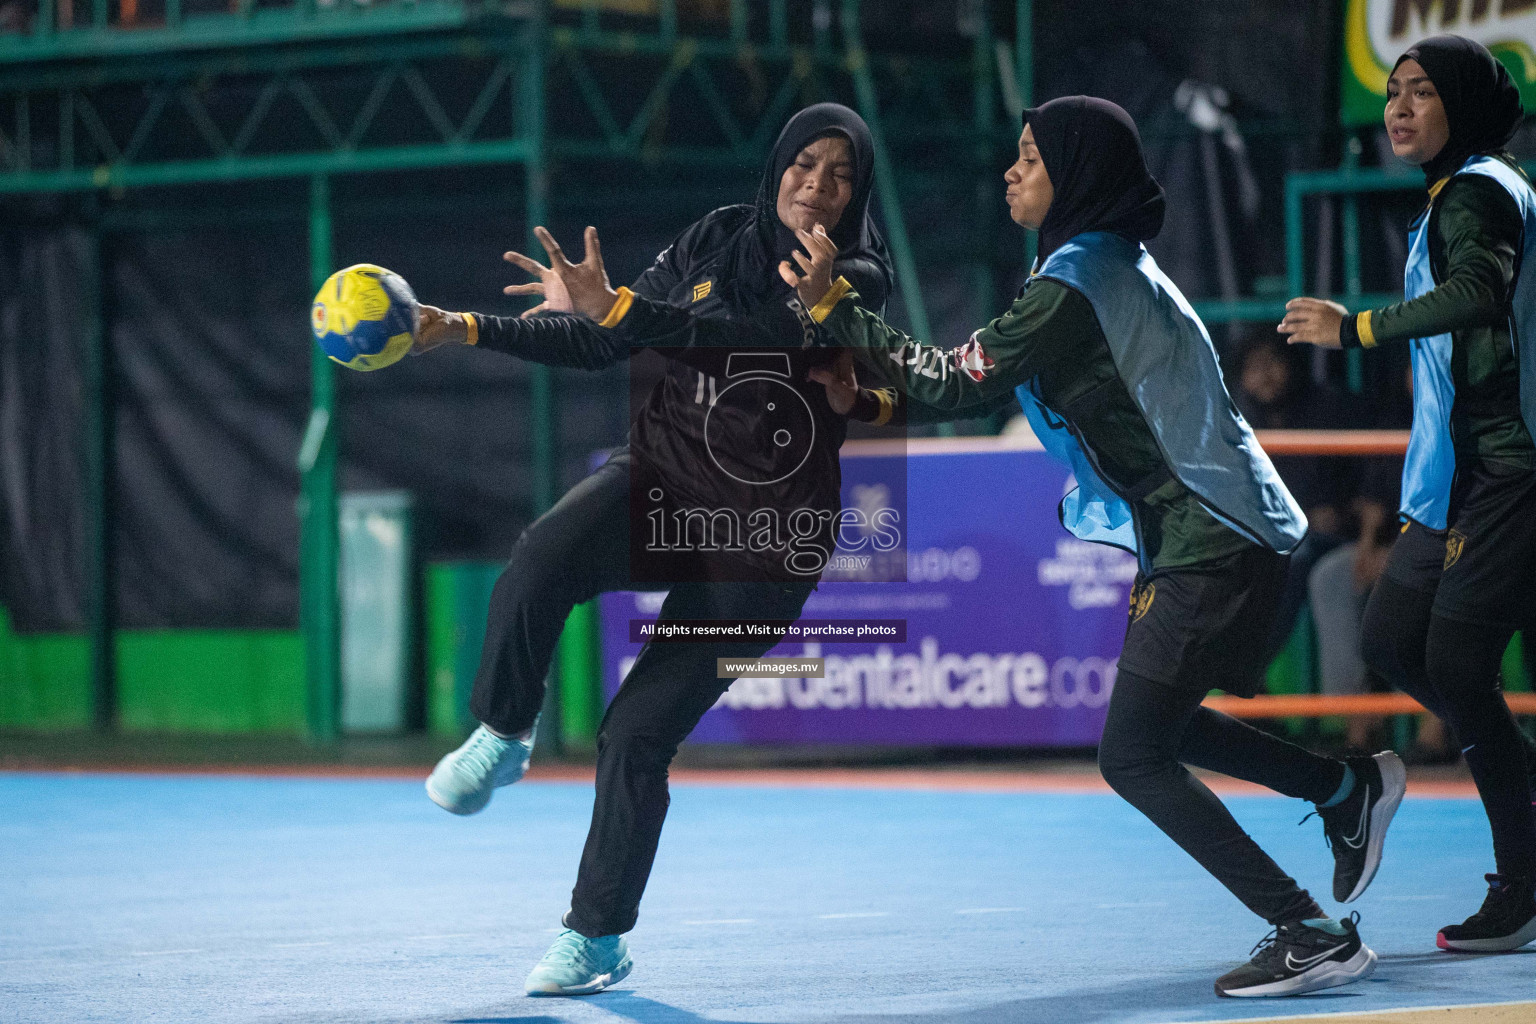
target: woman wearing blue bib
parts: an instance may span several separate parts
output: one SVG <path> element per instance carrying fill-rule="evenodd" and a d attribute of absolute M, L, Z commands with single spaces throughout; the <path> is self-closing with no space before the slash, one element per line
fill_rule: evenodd
<path fill-rule="evenodd" d="M 1389 79 L 1385 120 L 1395 155 L 1424 168 L 1430 201 L 1411 227 L 1404 302 L 1352 316 L 1334 302 L 1294 298 L 1279 329 L 1293 341 L 1331 347 L 1371 347 L 1405 339 L 1413 346 L 1414 416 L 1402 487 L 1402 530 L 1369 600 L 1361 635 L 1366 664 L 1430 709 L 1455 731 L 1490 820 L 1497 870 L 1482 908 L 1462 924 L 1443 927 L 1436 939 L 1442 949 L 1473 952 L 1512 950 L 1536 939 L 1536 828 L 1530 779 L 1536 752 L 1509 712 L 1499 685 L 1500 662 L 1514 632 L 1536 621 L 1536 337 L 1536 193 L 1504 148 L 1524 117 L 1519 94 L 1502 65 L 1479 43 L 1449 34 L 1424 40 L 1401 56 Z"/>
<path fill-rule="evenodd" d="M 1193 765 L 1251 781 L 1318 805 L 1335 855 L 1334 893 L 1343 902 L 1358 898 L 1375 874 L 1387 825 L 1402 793 L 1403 769 L 1393 754 L 1338 761 L 1320 757 L 1201 705 L 1213 686 L 1250 697 L 1261 685 L 1262 643 L 1291 552 L 1306 534 L 1306 520 L 1231 401 L 1207 333 L 1191 307 L 1141 243 L 1160 232 L 1165 206 L 1164 192 L 1147 170 L 1135 125 L 1122 108 L 1100 99 L 1075 95 L 1025 112 L 1017 162 L 1005 173 L 1007 203 L 1014 222 L 1039 232 L 1041 263 L 1009 309 L 952 352 L 911 339 L 860 307 L 851 284 L 832 270 L 837 248 L 826 235 L 801 232 L 800 277 L 782 268 L 831 343 L 853 350 L 861 370 L 910 399 L 913 413 L 957 419 L 1015 392 L 1046 450 L 1071 466 L 1076 485 L 1058 508 L 1063 526 L 1081 539 L 1119 545 L 1138 554 L 1139 570 L 1098 759 L 1106 781 L 1275 930 L 1250 961 L 1215 981 L 1218 995 L 1278 997 L 1340 985 L 1368 976 L 1377 960 L 1350 920 L 1336 922 L 1248 836 L 1215 795 L 1184 766 Z M 832 391 L 838 383 L 823 368 L 812 373 Z"/>

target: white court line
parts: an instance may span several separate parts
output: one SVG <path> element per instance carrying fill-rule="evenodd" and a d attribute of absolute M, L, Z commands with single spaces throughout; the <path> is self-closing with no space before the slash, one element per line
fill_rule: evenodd
<path fill-rule="evenodd" d="M 447 933 L 445 934 L 436 934 L 409 936 L 405 937 L 405 941 L 424 941 L 441 940 L 474 937 L 476 933 Z"/>
<path fill-rule="evenodd" d="M 889 912 L 853 912 L 849 913 L 837 913 L 816 915 L 818 919 L 825 920 L 854 919 L 861 918 L 872 918 L 890 916 Z"/>
<path fill-rule="evenodd" d="M 1001 913 L 1024 912 L 1026 908 L 1014 907 L 992 907 L 988 908 L 972 908 L 956 910 L 955 913 L 959 915 L 988 914 Z"/>
<path fill-rule="evenodd" d="M 1516 1000 L 1504 1002 L 1454 1004 L 1427 1006 L 1401 1006 L 1382 1009 L 1351 1011 L 1332 1011 L 1291 1016 L 1282 1014 L 1268 1019 L 1268 1024 L 1278 1021 L 1324 1021 L 1373 1016 L 1383 1017 L 1395 1013 L 1422 1015 L 1450 1011 L 1460 1011 L 1536 1005 L 1526 1000 Z M 1204 1021 L 1199 1024 L 1252 1024 L 1254 1017 L 1212 1021 Z"/>
<path fill-rule="evenodd" d="M 180 949 L 180 950 L 146 951 L 131 952 L 130 956 L 143 957 L 194 954 L 203 952 L 203 949 Z"/>
<path fill-rule="evenodd" d="M 319 941 L 288 943 L 277 943 L 271 944 L 271 948 L 302 948 L 324 946 L 331 944 L 328 940 L 324 941 Z"/>
<path fill-rule="evenodd" d="M 1167 907 L 1167 902 L 1157 901 L 1155 902 L 1134 902 L 1108 903 L 1096 904 L 1096 909 L 1117 909 L 1148 908 Z"/>
<path fill-rule="evenodd" d="M 755 923 L 755 919 L 745 918 L 740 919 L 689 920 L 681 922 L 685 925 L 696 926 L 721 925 L 734 925 Z"/>

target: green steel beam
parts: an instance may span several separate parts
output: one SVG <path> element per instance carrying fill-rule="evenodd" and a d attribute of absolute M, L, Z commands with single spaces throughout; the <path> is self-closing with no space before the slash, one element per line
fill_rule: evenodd
<path fill-rule="evenodd" d="M 290 74 L 304 71 L 359 67 L 391 62 L 443 58 L 470 60 L 503 54 L 523 38 L 519 33 L 506 31 L 513 23 L 497 23 L 485 28 L 404 36 L 280 44 L 233 51 L 197 51 L 125 56 L 98 60 L 0 66 L 0 92 L 46 91 L 69 88 L 86 89 L 116 84 L 161 82 L 171 80 L 204 80 L 229 75 Z"/>
<path fill-rule="evenodd" d="M 1285 237 L 1287 294 L 1294 297 L 1307 294 L 1304 216 L 1304 201 L 1310 195 L 1331 195 L 1354 196 L 1373 193 L 1421 191 L 1424 187 L 1423 176 L 1410 170 L 1361 169 L 1353 165 L 1347 149 L 1344 168 L 1333 171 L 1290 172 L 1285 179 Z M 1345 238 L 1345 275 L 1346 305 L 1353 309 L 1373 309 L 1401 300 L 1401 295 L 1361 295 L 1351 298 L 1349 292 L 1358 291 L 1361 285 L 1358 245 L 1358 219 L 1352 229 L 1347 216 L 1344 229 L 1354 240 L 1354 257 L 1350 255 L 1350 237 Z M 1536 175 L 1536 162 L 1521 165 L 1528 175 Z"/>
<path fill-rule="evenodd" d="M 311 413 L 298 459 L 301 476 L 300 517 L 301 521 L 300 560 L 301 626 L 305 643 L 309 736 L 317 742 L 333 741 L 340 733 L 340 661 L 339 552 L 336 482 L 338 439 L 336 426 L 334 365 L 316 345 L 310 345 L 312 390 Z M 332 229 L 328 178 L 318 173 L 310 181 L 309 252 L 312 291 L 318 292 L 332 270 Z"/>
<path fill-rule="evenodd" d="M 1034 44 L 1033 31 L 1033 0 L 1016 0 L 1016 35 L 1015 52 L 1017 83 L 1020 96 L 1026 109 L 1033 105 L 1034 64 L 1033 55 Z M 1038 237 L 1036 233 L 1026 231 L 1025 236 L 1025 265 L 1033 269 L 1038 250 Z M 1010 132 L 1021 130 L 1020 125 L 1008 125 Z M 1010 144 L 1016 144 L 1017 134 L 1010 139 Z"/>
<path fill-rule="evenodd" d="M 294 8 L 256 8 L 246 15 L 235 13 L 206 13 L 182 19 L 180 25 L 119 27 L 105 25 L 103 16 L 94 24 L 50 31 L 0 35 L 0 65 L 166 53 L 181 51 L 255 47 L 282 43 L 418 33 L 467 26 L 483 16 L 486 7 L 457 0 L 416 0 L 407 4 L 391 4 L 369 9 L 342 4 L 307 15 Z M 517 17 L 532 5 L 514 2 L 497 6 L 498 17 Z M 106 11 L 104 0 L 94 0 L 99 11 Z"/>
<path fill-rule="evenodd" d="M 1284 315 L 1286 298 L 1239 298 L 1231 300 L 1209 300 L 1191 301 L 1192 306 L 1199 317 L 1206 322 L 1225 322 L 1229 321 L 1256 322 L 1272 321 L 1277 324 Z M 1401 296 L 1382 293 L 1361 294 L 1345 299 L 1343 304 L 1353 312 L 1377 308 L 1400 300 Z M 1299 291 L 1294 294 L 1305 294 Z"/>
<path fill-rule="evenodd" d="M 1016 35 L 1015 54 L 1017 86 L 1025 107 L 1033 105 L 1034 62 L 1033 57 L 1033 0 L 1016 0 Z"/>
<path fill-rule="evenodd" d="M 542 248 L 533 232 L 534 226 L 547 226 L 549 181 L 545 145 L 545 102 L 546 52 L 544 44 L 547 10 L 541 0 L 537 28 L 531 35 L 518 102 L 512 112 L 513 130 L 529 140 L 530 151 L 526 166 L 525 207 L 525 252 L 542 253 Z M 559 476 L 557 409 L 552 367 L 531 363 L 530 369 L 534 517 L 542 516 L 556 502 Z M 548 675 L 536 742 L 540 750 L 558 756 L 564 752 L 564 675 L 571 668 L 557 657 Z"/>
<path fill-rule="evenodd" d="M 1341 234 L 1344 282 L 1344 302 L 1346 306 L 1354 306 L 1362 289 L 1359 214 L 1357 195 L 1348 193 L 1343 196 Z M 1361 349 L 1353 349 L 1346 353 L 1346 381 L 1348 389 L 1353 395 L 1363 392 L 1363 355 Z M 1352 134 L 1345 140 L 1344 167 L 1346 173 L 1357 171 L 1362 148 L 1359 138 Z"/>
<path fill-rule="evenodd" d="M 111 313 L 109 267 L 101 234 L 93 224 L 82 271 L 82 289 L 86 315 L 84 372 L 85 404 L 84 488 L 87 538 L 87 624 L 90 652 L 90 670 L 94 726 L 101 732 L 115 731 L 117 723 L 116 648 L 114 570 L 113 506 L 115 470 L 113 359 L 110 335 Z"/>
<path fill-rule="evenodd" d="M 870 130 L 874 153 L 875 174 L 890 247 L 913 336 L 931 342 L 934 338 L 929 321 L 902 209 L 897 192 L 896 175 L 886 146 L 876 91 L 859 25 L 857 0 L 843 0 L 843 28 L 847 67 L 853 79 L 859 110 Z"/>
<path fill-rule="evenodd" d="M 451 144 L 430 143 L 363 150 L 181 161 L 161 164 L 125 165 L 105 164 L 88 169 L 0 174 L 0 193 L 52 193 L 111 188 L 177 185 L 347 173 L 386 171 L 483 164 L 523 162 L 529 158 L 529 142 L 519 139 Z"/>

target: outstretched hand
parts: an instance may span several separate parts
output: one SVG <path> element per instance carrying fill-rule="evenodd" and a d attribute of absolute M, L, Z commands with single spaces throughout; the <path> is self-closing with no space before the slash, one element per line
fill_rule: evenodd
<path fill-rule="evenodd" d="M 1287 303 L 1285 316 L 1277 327 L 1279 333 L 1286 335 L 1288 344 L 1312 344 L 1323 348 L 1337 349 L 1341 347 L 1341 325 L 1348 312 L 1344 306 L 1336 302 L 1306 297 L 1293 298 Z"/>
<path fill-rule="evenodd" d="M 569 294 L 563 281 L 552 269 L 525 255 L 515 251 L 508 251 L 503 256 L 504 260 L 517 266 L 534 276 L 537 280 L 521 284 L 507 285 L 502 291 L 507 295 L 538 295 L 543 301 L 521 314 L 522 319 L 546 312 L 572 312 L 573 308 Z"/>
<path fill-rule="evenodd" d="M 543 311 L 576 312 L 599 321 L 605 318 L 619 295 L 610 287 L 604 266 L 596 227 L 588 226 L 584 234 L 585 252 L 582 263 L 574 264 L 569 261 L 558 243 L 546 228 L 538 225 L 533 232 L 546 251 L 550 262 L 547 267 L 520 253 L 508 252 L 503 258 L 539 277 L 539 281 L 505 287 L 505 294 L 540 294 L 545 301 L 523 315 L 527 316 Z"/>
<path fill-rule="evenodd" d="M 833 266 L 838 250 L 821 225 L 817 224 L 812 232 L 797 228 L 795 234 L 805 249 L 804 253 L 797 249 L 792 254 L 794 261 L 798 263 L 803 273 L 797 273 L 788 259 L 780 262 L 779 271 L 783 280 L 795 288 L 800 301 L 808 308 L 814 308 L 831 288 Z"/>
<path fill-rule="evenodd" d="M 852 350 L 845 349 L 840 351 L 832 363 L 811 368 L 808 373 L 808 379 L 824 385 L 828 402 L 835 413 L 846 416 L 853 408 L 859 393 L 859 386 L 856 378 Z"/>

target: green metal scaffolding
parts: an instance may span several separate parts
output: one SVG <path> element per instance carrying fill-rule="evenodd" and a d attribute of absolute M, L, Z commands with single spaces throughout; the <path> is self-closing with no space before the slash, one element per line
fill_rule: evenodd
<path fill-rule="evenodd" d="M 44 0 L 30 32 L 0 36 L 0 196 L 79 193 L 93 244 L 86 272 L 87 405 L 85 482 L 89 524 L 88 617 L 97 725 L 110 730 L 115 720 L 111 516 L 113 466 L 110 290 L 103 278 L 103 245 L 148 218 L 94 212 L 96 197 L 113 198 L 129 190 L 286 177 L 307 180 L 310 281 L 316 290 L 333 269 L 331 179 L 339 174 L 475 165 L 510 165 L 522 168 L 524 217 L 530 228 L 548 218 L 549 159 L 658 162 L 725 167 L 756 166 L 799 95 L 828 95 L 828 78 L 844 78 L 874 137 L 883 213 L 911 326 L 919 336 L 932 337 L 900 199 L 887 117 L 901 128 L 906 145 L 936 136 L 971 138 L 980 164 L 996 141 L 992 113 L 1000 83 L 985 12 L 972 59 L 909 59 L 864 48 L 857 0 L 840 4 L 841 47 L 833 46 L 833 25 L 817 20 L 809 46 L 792 42 L 786 0 L 770 0 L 767 7 L 731 0 L 726 35 L 684 34 L 674 0 L 658 0 L 655 18 L 611 28 L 597 0 L 582 3 L 573 20 L 555 24 L 548 1 L 423 0 L 367 8 L 302 1 L 286 8 L 238 0 L 228 13 L 188 15 L 178 0 L 168 0 L 163 25 L 119 25 L 107 0 L 93 0 L 85 21 L 63 27 L 53 0 Z M 338 438 L 334 367 L 315 349 L 311 362 L 312 409 L 300 448 L 301 612 L 309 681 L 308 724 L 315 739 L 338 734 L 340 681 L 336 506 Z M 534 366 L 530 385 L 534 512 L 549 508 L 557 497 L 557 405 L 552 371 Z M 656 145 L 648 135 L 683 82 L 703 97 L 720 135 L 714 143 Z M 915 115 L 881 106 L 880 79 L 920 79 L 920 88 L 892 90 L 904 96 L 940 95 L 946 88 L 975 97 L 972 124 L 933 110 Z M 572 81 L 598 131 L 584 135 L 549 129 L 545 89 L 555 69 Z M 644 101 L 624 122 L 624 98 L 606 92 L 591 63 L 651 57 Z M 751 65 L 773 84 L 753 124 L 733 113 L 722 79 L 734 68 Z M 336 70 L 371 76 L 367 100 L 349 121 L 339 121 L 325 93 Z M 409 118 L 429 131 L 412 143 L 369 141 L 383 110 L 408 96 Z M 299 110 L 282 127 L 311 143 L 283 148 L 261 144 L 280 104 Z M 473 87 L 474 101 L 455 118 L 442 98 L 446 76 Z M 255 92 L 253 102 L 233 115 L 217 99 L 226 80 Z M 1026 34 L 1016 45 L 1021 92 L 1029 96 L 1030 44 Z M 977 274 L 978 305 L 990 306 L 990 275 Z M 1030 3 L 1020 0 L 1020 25 L 1029 26 Z M 754 38 L 754 17 L 765 23 L 764 38 Z"/>

